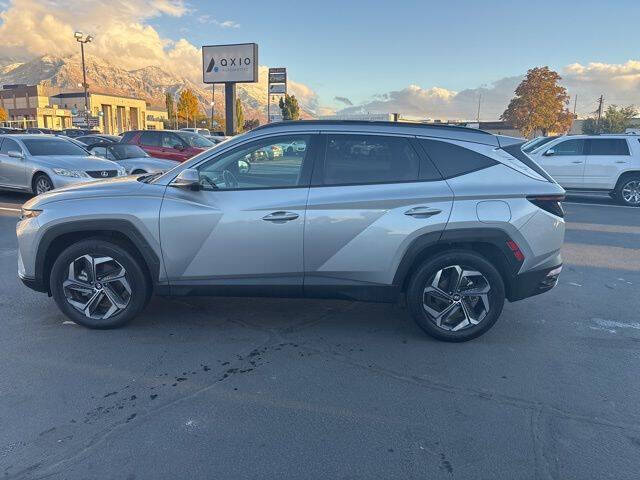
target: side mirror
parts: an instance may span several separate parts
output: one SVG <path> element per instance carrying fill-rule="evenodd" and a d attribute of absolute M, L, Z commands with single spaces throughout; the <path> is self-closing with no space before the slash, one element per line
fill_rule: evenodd
<path fill-rule="evenodd" d="M 176 144 L 172 147 L 175 149 L 180 151 L 184 150 L 184 146 L 181 144 Z"/>
<path fill-rule="evenodd" d="M 24 155 L 23 152 L 19 151 L 12 150 L 7 153 L 9 157 L 20 159 L 24 159 Z"/>
<path fill-rule="evenodd" d="M 548 149 L 544 154 L 544 156 L 553 156 L 555 154 L 555 150 L 552 148 L 550 149 Z"/>
<path fill-rule="evenodd" d="M 183 189 L 187 190 L 198 191 L 201 187 L 200 182 L 200 178 L 199 173 L 197 169 L 190 168 L 184 170 L 180 172 L 176 178 L 172 181 L 170 185 L 174 187 Z"/>

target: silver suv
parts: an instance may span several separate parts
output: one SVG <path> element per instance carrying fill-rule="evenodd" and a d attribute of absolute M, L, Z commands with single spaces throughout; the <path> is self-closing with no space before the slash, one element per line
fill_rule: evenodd
<path fill-rule="evenodd" d="M 554 287 L 561 269 L 560 249 L 564 238 L 563 189 L 521 151 L 516 140 L 466 128 L 385 122 L 303 121 L 265 125 L 202 153 L 166 173 L 101 181 L 44 194 L 25 203 L 17 231 L 19 242 L 18 275 L 27 286 L 53 296 L 60 309 L 75 322 L 97 329 L 120 326 L 140 313 L 153 294 L 338 298 L 391 303 L 403 298 L 419 326 L 436 339 L 464 342 L 487 331 L 500 316 L 505 298 L 514 301 L 544 292 Z M 272 151 L 283 152 L 276 156 L 261 154 Z M 296 144 L 294 152 L 285 147 Z"/>

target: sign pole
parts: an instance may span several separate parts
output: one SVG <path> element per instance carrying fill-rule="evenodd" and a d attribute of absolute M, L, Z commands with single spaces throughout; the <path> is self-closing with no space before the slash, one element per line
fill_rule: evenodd
<path fill-rule="evenodd" d="M 225 83 L 225 106 L 226 128 L 225 132 L 226 136 L 233 136 L 237 130 L 236 100 L 236 83 Z"/>

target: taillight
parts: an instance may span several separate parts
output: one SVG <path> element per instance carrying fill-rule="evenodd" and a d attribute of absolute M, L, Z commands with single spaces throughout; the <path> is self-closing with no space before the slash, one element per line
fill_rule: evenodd
<path fill-rule="evenodd" d="M 511 251 L 518 262 L 523 262 L 525 257 L 520 248 L 518 244 L 512 240 L 510 240 L 506 242 L 506 243 L 508 247 Z"/>
<path fill-rule="evenodd" d="M 536 195 L 534 196 L 527 196 L 527 200 L 542 209 L 552 214 L 560 217 L 564 217 L 564 210 L 561 202 L 565 199 L 565 195 Z"/>

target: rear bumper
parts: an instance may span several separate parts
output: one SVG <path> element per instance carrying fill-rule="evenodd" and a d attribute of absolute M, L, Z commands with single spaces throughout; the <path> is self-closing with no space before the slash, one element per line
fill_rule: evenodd
<path fill-rule="evenodd" d="M 548 267 L 540 270 L 531 271 L 516 275 L 509 291 L 508 300 L 512 302 L 520 300 L 543 293 L 555 287 L 562 269 L 562 263 L 552 267 Z"/>

